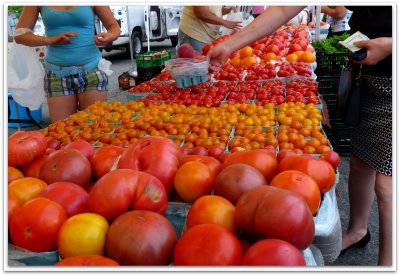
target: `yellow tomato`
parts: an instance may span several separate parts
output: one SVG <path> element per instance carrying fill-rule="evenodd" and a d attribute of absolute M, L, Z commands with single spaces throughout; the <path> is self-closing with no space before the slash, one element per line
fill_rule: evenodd
<path fill-rule="evenodd" d="M 58 246 L 59 255 L 63 258 L 86 255 L 104 255 L 106 236 L 109 226 L 108 222 L 103 216 L 92 213 L 83 213 L 71 217 L 64 222 L 59 231 L 57 244 Z"/>

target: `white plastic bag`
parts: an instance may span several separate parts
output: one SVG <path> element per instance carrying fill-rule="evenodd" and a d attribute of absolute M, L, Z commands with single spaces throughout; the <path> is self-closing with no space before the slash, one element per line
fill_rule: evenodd
<path fill-rule="evenodd" d="M 7 68 L 8 84 L 8 88 L 11 93 L 14 100 L 22 106 L 27 107 L 31 110 L 38 110 L 45 99 L 44 80 L 45 72 L 43 66 L 39 60 L 33 47 L 31 47 L 20 44 L 14 42 L 8 55 L 8 64 Z"/>
<path fill-rule="evenodd" d="M 243 19 L 242 12 L 236 12 L 230 11 L 226 16 L 225 20 L 232 21 L 243 21 Z M 220 29 L 220 34 L 221 36 L 226 35 L 230 35 L 234 30 L 226 28 L 227 27 L 222 26 Z"/>
<path fill-rule="evenodd" d="M 110 61 L 103 58 L 99 61 L 97 68 L 98 67 L 99 70 L 104 71 L 107 76 L 111 76 L 113 72 L 114 71 L 110 70 L 112 63 Z"/>

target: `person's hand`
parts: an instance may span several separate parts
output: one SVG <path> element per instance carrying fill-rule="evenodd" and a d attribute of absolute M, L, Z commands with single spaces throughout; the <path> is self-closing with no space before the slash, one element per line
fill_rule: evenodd
<path fill-rule="evenodd" d="M 52 37 L 48 37 L 47 42 L 48 45 L 57 45 L 70 44 L 72 43 L 69 37 L 76 37 L 79 35 L 75 32 L 65 32 L 58 35 Z"/>
<path fill-rule="evenodd" d="M 106 32 L 102 33 L 100 33 L 95 35 L 94 40 L 95 38 L 95 44 L 99 46 L 100 45 L 106 45 L 111 42 L 115 40 L 115 39 L 119 37 L 114 34 Z"/>
<path fill-rule="evenodd" d="M 211 48 L 207 54 L 206 59 L 209 60 L 209 71 L 211 72 L 215 72 L 219 71 L 229 58 L 231 54 L 232 51 L 229 46 L 228 46 L 224 44 L 226 43 L 222 42 Z"/>
<path fill-rule="evenodd" d="M 232 29 L 238 31 L 242 28 L 242 22 L 240 21 L 231 21 L 225 20 L 223 26 L 229 29 Z"/>
<path fill-rule="evenodd" d="M 360 48 L 366 48 L 367 50 L 367 57 L 364 59 L 360 61 L 354 61 L 354 63 L 370 65 L 374 65 L 388 56 L 392 53 L 392 38 L 388 37 L 382 37 L 378 38 L 374 39 L 354 42 L 354 46 L 356 46 Z"/>

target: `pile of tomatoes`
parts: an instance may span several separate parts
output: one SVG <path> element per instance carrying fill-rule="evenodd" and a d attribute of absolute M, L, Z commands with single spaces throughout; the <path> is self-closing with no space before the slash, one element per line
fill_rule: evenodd
<path fill-rule="evenodd" d="M 335 164 L 327 157 L 302 156 L 286 152 L 286 156 L 279 156 L 279 163 L 274 147 L 255 150 L 241 150 L 231 154 L 217 148 L 196 154 L 188 154 L 169 139 L 161 137 L 142 137 L 127 148 L 110 145 L 95 149 L 91 144 L 83 140 L 77 140 L 62 146 L 47 138 L 39 132 L 17 132 L 8 138 L 8 223 L 11 242 L 15 245 L 34 252 L 44 252 L 57 250 L 62 260 L 56 265 L 170 265 L 297 265 L 306 265 L 302 252 L 313 241 L 315 228 L 313 216 L 317 215 L 322 195 L 333 187 L 335 180 Z M 192 204 L 188 212 L 184 233 L 177 235 L 174 226 L 164 215 L 169 201 L 182 201 Z"/>

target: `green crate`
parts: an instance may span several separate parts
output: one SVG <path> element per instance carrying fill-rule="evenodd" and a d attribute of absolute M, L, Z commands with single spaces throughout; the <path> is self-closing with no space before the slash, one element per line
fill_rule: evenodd
<path fill-rule="evenodd" d="M 346 66 L 348 62 L 348 60 L 347 53 L 338 53 L 330 54 L 317 51 L 316 54 L 316 59 L 317 67 L 315 71 L 315 74 L 319 77 L 336 77 L 340 76 L 342 68 Z"/>

